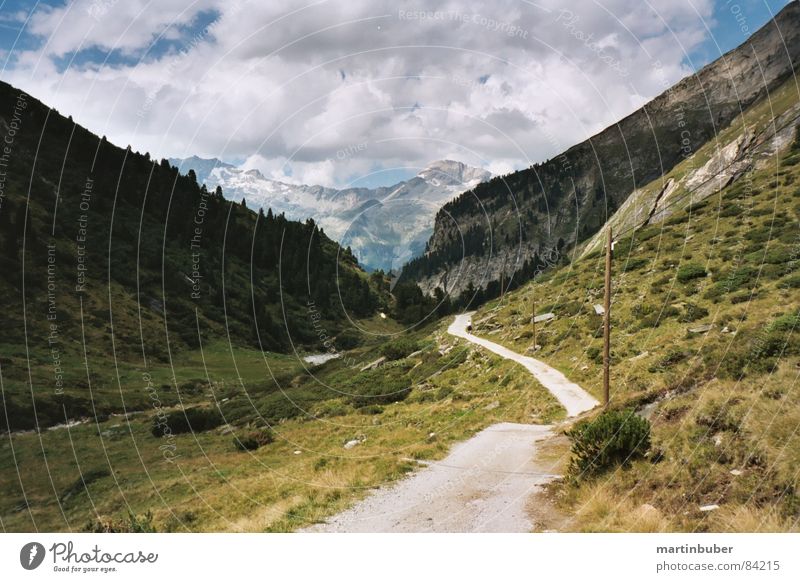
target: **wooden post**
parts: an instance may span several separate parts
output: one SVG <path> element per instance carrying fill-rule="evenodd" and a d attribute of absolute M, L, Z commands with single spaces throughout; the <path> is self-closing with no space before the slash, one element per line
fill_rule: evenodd
<path fill-rule="evenodd" d="M 611 269 L 612 247 L 612 230 L 610 224 L 607 231 L 605 263 L 605 285 L 604 308 L 604 338 L 603 361 L 603 373 L 604 371 L 603 384 L 604 404 L 607 408 L 609 402 L 610 362 L 610 323 L 611 301 Z"/>
<path fill-rule="evenodd" d="M 536 323 L 535 319 L 536 315 L 535 290 L 535 289 L 532 285 L 532 306 L 531 310 L 532 316 L 532 322 L 533 344 L 533 349 L 535 352 L 537 343 L 536 336 Z"/>

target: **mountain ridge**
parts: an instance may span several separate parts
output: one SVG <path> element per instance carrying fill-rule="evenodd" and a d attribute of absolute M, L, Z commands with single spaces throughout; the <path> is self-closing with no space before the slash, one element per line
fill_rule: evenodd
<path fill-rule="evenodd" d="M 404 269 L 400 279 L 415 281 L 429 295 L 439 286 L 454 296 L 473 288 L 490 288 L 492 295 L 500 293 L 500 280 L 513 285 L 562 260 L 564 251 L 594 235 L 633 192 L 659 177 L 715 137 L 747 107 L 766 96 L 792 74 L 800 60 L 800 4 L 795 0 L 741 45 L 682 80 L 634 112 L 604 130 L 543 163 L 488 181 L 444 206 L 437 216 L 425 255 L 411 261 Z"/>
<path fill-rule="evenodd" d="M 265 177 L 259 170 L 238 168 L 215 159 L 203 159 L 195 157 L 169 161 L 186 173 L 193 168 L 200 183 L 205 182 L 211 190 L 219 185 L 228 199 L 238 201 L 244 199 L 250 207 L 273 211 L 294 220 L 314 219 L 326 233 L 345 247 L 350 247 L 361 264 L 371 270 L 398 271 L 409 260 L 423 252 L 433 227 L 433 215 L 443 204 L 492 176 L 488 171 L 453 160 L 439 160 L 430 163 L 413 177 L 388 186 L 335 188 L 314 185 L 292 184 Z"/>

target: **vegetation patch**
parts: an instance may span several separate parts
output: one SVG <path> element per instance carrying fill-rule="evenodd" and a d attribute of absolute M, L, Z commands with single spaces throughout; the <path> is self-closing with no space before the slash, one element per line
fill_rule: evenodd
<path fill-rule="evenodd" d="M 686 263 L 680 266 L 677 273 L 677 278 L 679 282 L 686 283 L 692 280 L 707 277 L 707 272 L 704 266 L 697 263 L 693 263 Z"/>
<path fill-rule="evenodd" d="M 162 437 L 168 431 L 173 434 L 177 434 L 193 432 L 201 432 L 213 429 L 223 424 L 223 419 L 218 410 L 210 408 L 200 407 L 194 407 L 181 410 L 173 411 L 163 416 L 158 416 L 154 417 L 151 431 L 154 437 Z"/>
<path fill-rule="evenodd" d="M 569 473 L 572 478 L 576 480 L 601 473 L 616 466 L 628 464 L 637 459 L 643 458 L 650 448 L 650 422 L 636 415 L 632 409 L 605 411 L 593 420 L 581 422 L 567 433 L 573 442 Z"/>
<path fill-rule="evenodd" d="M 274 441 L 274 436 L 272 430 L 268 428 L 263 428 L 258 430 L 249 432 L 241 437 L 235 436 L 233 440 L 236 448 L 242 451 L 252 451 L 271 443 Z"/>

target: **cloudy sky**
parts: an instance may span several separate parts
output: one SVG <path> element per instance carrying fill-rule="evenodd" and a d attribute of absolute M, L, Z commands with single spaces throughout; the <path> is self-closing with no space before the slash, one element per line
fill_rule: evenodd
<path fill-rule="evenodd" d="M 741 42 L 788 2 L 784 0 L 578 0 L 566 11 L 563 0 L 424 1 L 384 0 L 81 0 L 66 2 L 0 1 L 0 78 L 21 88 L 113 142 L 161 157 L 208 156 L 258 169 L 277 180 L 333 186 L 391 183 L 413 174 L 432 160 L 449 158 L 503 173 L 550 157 L 616 121 L 685 76 Z"/>

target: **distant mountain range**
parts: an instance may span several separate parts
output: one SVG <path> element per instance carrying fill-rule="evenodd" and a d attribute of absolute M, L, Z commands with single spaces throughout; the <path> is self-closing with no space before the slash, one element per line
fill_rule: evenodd
<path fill-rule="evenodd" d="M 169 160 L 185 174 L 194 169 L 199 183 L 204 183 L 210 188 L 222 187 L 225 197 L 234 200 L 245 199 L 250 208 L 271 208 L 274 214 L 284 213 L 291 221 L 313 218 L 328 235 L 345 247 L 349 246 L 362 265 L 371 270 L 397 271 L 408 261 L 422 254 L 433 229 L 434 217 L 442 206 L 463 192 L 473 188 L 492 177 L 488 171 L 450 160 L 435 161 L 413 178 L 387 187 L 334 189 L 321 186 L 296 185 L 270 179 L 257 170 L 244 170 L 216 159 L 193 157 Z"/>

